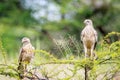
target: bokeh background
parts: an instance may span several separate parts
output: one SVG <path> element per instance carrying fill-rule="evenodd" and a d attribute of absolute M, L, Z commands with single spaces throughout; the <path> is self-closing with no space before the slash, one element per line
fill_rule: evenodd
<path fill-rule="evenodd" d="M 70 44 L 71 38 L 70 36 L 75 37 L 71 40 L 75 39 L 78 43 L 80 46 L 80 33 L 81 31 L 84 27 L 83 21 L 88 18 L 93 20 L 94 26 L 98 33 L 99 37 L 99 41 L 108 33 L 112 31 L 120 32 L 120 0 L 0 0 L 0 39 L 2 47 L 0 51 L 4 50 L 10 58 L 16 56 L 18 56 L 20 47 L 21 47 L 21 39 L 26 36 L 30 38 L 32 43 L 35 47 L 37 49 L 42 49 L 52 53 L 57 56 L 59 57 L 60 53 L 55 46 L 60 45 L 64 46 L 67 40 Z"/>

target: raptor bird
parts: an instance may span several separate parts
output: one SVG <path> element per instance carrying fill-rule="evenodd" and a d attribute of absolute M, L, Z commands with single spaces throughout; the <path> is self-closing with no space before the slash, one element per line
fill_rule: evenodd
<path fill-rule="evenodd" d="M 98 38 L 97 33 L 93 26 L 92 20 L 88 19 L 87 19 L 84 21 L 85 27 L 82 31 L 81 34 L 81 41 L 83 44 L 85 54 L 85 58 L 90 57 L 92 60 L 95 55 L 96 57 L 96 54 L 92 51 L 95 49 L 97 41 Z"/>
<path fill-rule="evenodd" d="M 18 68 L 19 72 L 19 76 L 22 77 L 23 77 L 23 76 L 25 72 L 26 70 L 27 72 L 27 64 L 29 64 L 34 56 L 34 48 L 31 43 L 29 38 L 25 37 L 22 39 L 22 46 L 20 50 L 19 58 L 18 62 L 19 62 Z"/>

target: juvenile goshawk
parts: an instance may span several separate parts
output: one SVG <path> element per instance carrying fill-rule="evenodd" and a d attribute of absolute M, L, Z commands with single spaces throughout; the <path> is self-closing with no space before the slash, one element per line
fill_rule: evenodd
<path fill-rule="evenodd" d="M 19 62 L 18 68 L 20 75 L 18 76 L 22 77 L 24 74 L 24 73 L 27 69 L 27 64 L 29 64 L 34 56 L 34 48 L 31 43 L 29 38 L 25 37 L 22 39 L 22 46 L 20 50 L 19 58 L 18 62 Z"/>
<path fill-rule="evenodd" d="M 90 57 L 92 59 L 94 58 L 92 57 L 97 55 L 92 51 L 95 49 L 97 41 L 98 35 L 97 37 L 97 33 L 93 26 L 92 20 L 88 19 L 87 19 L 84 21 L 85 27 L 82 31 L 81 34 L 81 41 L 83 44 L 85 54 L 85 58 Z"/>

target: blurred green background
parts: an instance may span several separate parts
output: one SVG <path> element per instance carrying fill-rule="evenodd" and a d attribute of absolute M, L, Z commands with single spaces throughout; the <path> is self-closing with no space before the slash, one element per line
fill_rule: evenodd
<path fill-rule="evenodd" d="M 57 45 L 65 45 L 65 40 L 63 39 L 69 39 L 69 36 L 74 36 L 77 41 L 80 42 L 80 33 L 81 31 L 84 27 L 83 21 L 88 18 L 93 20 L 94 26 L 97 31 L 99 36 L 99 40 L 108 33 L 112 31 L 115 31 L 120 32 L 120 0 L 0 0 L 0 38 L 1 44 L 4 49 L 4 50 L 8 55 L 10 57 L 14 56 L 18 56 L 19 50 L 21 46 L 21 39 L 25 36 L 29 37 L 30 38 L 32 43 L 35 47 L 37 49 L 43 49 L 50 52 L 55 54 L 59 54 L 59 51 L 57 51 L 56 47 L 56 43 L 57 41 Z"/>

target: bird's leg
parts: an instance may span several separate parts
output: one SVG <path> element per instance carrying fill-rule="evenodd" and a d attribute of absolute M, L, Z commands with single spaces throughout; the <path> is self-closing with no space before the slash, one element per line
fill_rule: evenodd
<path fill-rule="evenodd" d="M 91 48 L 91 60 L 93 60 L 93 50 Z"/>
<path fill-rule="evenodd" d="M 93 60 L 94 53 L 93 52 L 94 46 L 92 46 L 91 51 L 91 60 Z"/>
<path fill-rule="evenodd" d="M 88 56 L 87 53 L 87 48 L 84 46 L 85 58 L 86 60 Z"/>

